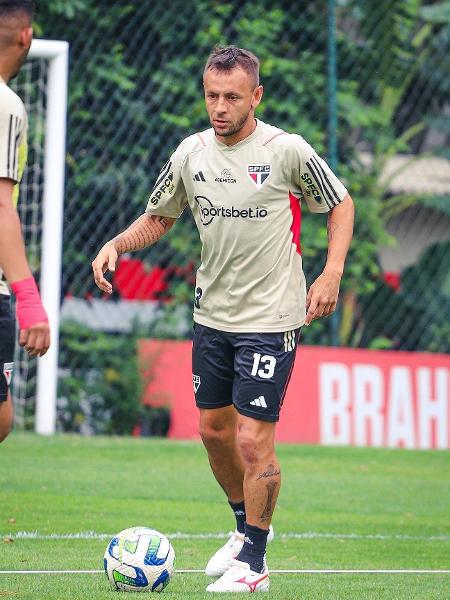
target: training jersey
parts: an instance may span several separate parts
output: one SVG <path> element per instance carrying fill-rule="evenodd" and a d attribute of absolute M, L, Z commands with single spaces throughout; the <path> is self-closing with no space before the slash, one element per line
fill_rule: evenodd
<path fill-rule="evenodd" d="M 26 163 L 27 153 L 27 126 L 28 122 L 25 108 L 20 98 L 8 87 L 4 81 L 0 78 L 0 178 L 5 178 L 10 179 L 16 182 L 13 194 L 13 201 L 15 205 L 17 204 L 19 189 L 18 183 L 19 183 Z M 3 272 L 0 267 L 0 294 L 9 295 L 9 291 Z M 1 222 L 0 224 L 0 236 L 1 234 Z"/>
<path fill-rule="evenodd" d="M 198 229 L 202 245 L 201 264 L 197 272 L 194 306 L 194 322 L 226 332 L 282 332 L 298 328 L 305 322 L 306 286 L 302 266 L 300 238 L 302 201 L 314 213 L 326 213 L 346 197 L 347 190 L 326 164 L 303 138 L 257 120 L 255 129 L 251 135 L 234 145 L 228 146 L 218 141 L 213 129 L 191 135 L 180 144 L 161 171 L 145 210 L 149 214 L 178 218 L 186 206 L 190 207 Z"/>

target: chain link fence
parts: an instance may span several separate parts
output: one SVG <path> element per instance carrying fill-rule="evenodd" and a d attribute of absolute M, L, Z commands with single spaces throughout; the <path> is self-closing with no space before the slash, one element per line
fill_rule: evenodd
<path fill-rule="evenodd" d="M 132 391 L 118 385 L 117 371 L 136 369 L 136 337 L 189 338 L 193 290 L 200 245 L 192 218 L 186 211 L 169 235 L 152 248 L 122 259 L 114 278 L 114 295 L 105 299 L 94 285 L 90 265 L 100 246 L 142 213 L 158 172 L 178 143 L 191 132 L 209 127 L 202 99 L 202 70 L 213 46 L 233 44 L 252 50 L 260 59 L 264 98 L 257 114 L 262 120 L 302 135 L 339 171 L 358 207 L 355 236 L 342 286 L 339 308 L 333 318 L 317 322 L 304 333 L 303 343 L 450 352 L 450 275 L 447 267 L 450 257 L 450 3 L 413 0 L 295 0 L 248 1 L 184 0 L 141 2 L 90 0 L 38 2 L 36 33 L 43 38 L 68 40 L 71 49 L 67 152 L 67 187 L 64 226 L 59 426 L 63 429 L 78 429 L 80 420 L 92 430 L 101 431 L 95 409 L 114 411 L 112 397 L 134 394 L 137 400 L 131 420 L 138 415 L 140 388 L 137 378 Z M 305 214 L 302 235 L 305 271 L 309 284 L 321 272 L 326 254 L 326 221 L 319 216 Z M 104 383 L 103 398 L 98 389 L 100 379 Z M 115 430 L 120 430 L 120 410 Z"/>

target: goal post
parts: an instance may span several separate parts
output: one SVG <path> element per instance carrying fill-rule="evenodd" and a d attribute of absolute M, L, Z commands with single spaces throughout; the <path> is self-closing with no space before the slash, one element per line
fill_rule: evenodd
<path fill-rule="evenodd" d="M 49 435 L 55 433 L 58 369 L 60 309 L 63 227 L 65 159 L 69 43 L 61 41 L 34 39 L 29 54 L 30 59 L 42 58 L 48 60 L 46 97 L 44 167 L 42 209 L 42 236 L 40 282 L 41 297 L 48 314 L 51 331 L 51 345 L 46 355 L 38 360 L 37 374 L 35 429 L 36 433 Z"/>

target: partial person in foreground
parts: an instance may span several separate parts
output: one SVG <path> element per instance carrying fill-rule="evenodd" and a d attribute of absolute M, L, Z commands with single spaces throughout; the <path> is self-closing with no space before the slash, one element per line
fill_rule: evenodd
<path fill-rule="evenodd" d="M 200 416 L 200 432 L 214 476 L 224 491 L 236 519 L 236 530 L 207 563 L 206 574 L 219 578 L 207 587 L 208 592 L 261 592 L 269 590 L 269 574 L 265 556 L 267 540 L 272 531 L 271 521 L 281 483 L 281 471 L 274 447 L 275 429 L 292 370 L 301 327 L 335 311 L 346 256 L 352 237 L 354 213 L 353 202 L 345 187 L 303 138 L 257 120 L 254 114 L 264 91 L 259 82 L 259 61 L 251 52 L 233 46 L 214 49 L 207 62 L 203 76 L 206 107 L 212 128 L 184 139 L 163 168 L 151 193 L 145 213 L 120 235 L 105 244 L 93 262 L 94 277 L 99 288 L 110 294 L 113 286 L 103 277 L 107 270 L 114 272 L 118 255 L 152 245 L 169 231 L 187 205 L 192 211 L 202 242 L 202 261 L 197 273 L 194 306 L 193 385 Z M 328 213 L 328 257 L 323 271 L 307 291 L 302 266 L 300 239 L 301 201 L 314 213 Z"/>
<path fill-rule="evenodd" d="M 45 355 L 50 343 L 50 334 L 47 315 L 43 307 L 36 284 L 27 261 L 19 216 L 16 209 L 19 182 L 26 162 L 27 148 L 27 115 L 22 101 L 6 84 L 17 74 L 28 53 L 32 39 L 33 2 L 24 0 L 0 0 L 0 442 L 6 438 L 11 429 L 13 418 L 13 406 L 9 389 L 13 370 L 15 338 L 15 319 L 11 312 L 9 284 L 16 297 L 17 316 L 20 330 L 19 342 L 32 357 Z"/>

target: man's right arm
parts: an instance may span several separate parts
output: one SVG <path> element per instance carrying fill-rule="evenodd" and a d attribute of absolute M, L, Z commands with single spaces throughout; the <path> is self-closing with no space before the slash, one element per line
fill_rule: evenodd
<path fill-rule="evenodd" d="M 17 211 L 13 204 L 12 196 L 15 183 L 12 179 L 0 178 L 0 265 L 16 297 L 17 305 L 17 315 L 20 329 L 19 342 L 31 356 L 41 356 L 47 352 L 50 342 L 50 333 L 47 315 L 42 305 L 41 299 L 34 279 L 32 275 L 27 261 L 20 222 Z"/>
<path fill-rule="evenodd" d="M 0 245 L 0 266 L 3 270 L 7 281 L 11 284 L 17 281 L 31 277 L 31 272 L 26 257 L 20 222 L 17 211 L 13 204 L 12 198 L 15 182 L 9 179 L 0 178 L 0 222 L 1 226 Z"/>
<path fill-rule="evenodd" d="M 109 294 L 112 294 L 112 284 L 105 279 L 104 275 L 106 271 L 114 272 L 116 267 L 118 256 L 124 253 L 130 252 L 142 249 L 150 246 L 157 242 L 173 225 L 176 219 L 173 218 L 144 213 L 137 219 L 123 232 L 108 242 L 102 247 L 97 256 L 92 263 L 95 283 L 101 290 Z"/>

